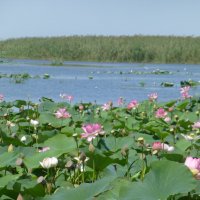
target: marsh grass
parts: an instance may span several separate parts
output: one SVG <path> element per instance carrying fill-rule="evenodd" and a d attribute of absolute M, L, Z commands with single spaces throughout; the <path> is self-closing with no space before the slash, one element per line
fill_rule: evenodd
<path fill-rule="evenodd" d="M 200 63 L 200 37 L 186 37 L 164 36 L 120 36 L 116 37 L 112 36 L 70 36 L 68 37 L 57 37 L 35 38 L 31 38 L 11 39 L 0 42 L 0 58 L 10 58 L 45 59 L 51 60 L 53 65 L 63 64 L 63 60 L 78 61 L 86 61 L 109 62 L 119 62 L 166 63 Z"/>

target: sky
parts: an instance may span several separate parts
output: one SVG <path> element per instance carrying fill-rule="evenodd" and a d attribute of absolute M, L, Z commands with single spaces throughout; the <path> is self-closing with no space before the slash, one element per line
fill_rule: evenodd
<path fill-rule="evenodd" d="M 10 38 L 29 37 L 63 36 L 76 35 L 116 35 L 164 35 L 187 36 L 200 36 L 200 28 L 199 24 L 200 16 L 200 0 L 0 0 L 0 39 L 2 40 Z"/>

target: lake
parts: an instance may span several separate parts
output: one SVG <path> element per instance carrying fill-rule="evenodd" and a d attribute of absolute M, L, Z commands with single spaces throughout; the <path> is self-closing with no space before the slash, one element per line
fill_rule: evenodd
<path fill-rule="evenodd" d="M 64 66 L 51 66 L 50 61 L 26 60 L 10 60 L 7 62 L 0 64 L 0 74 L 12 74 L 27 73 L 33 76 L 39 75 L 41 78 L 31 78 L 21 83 L 16 83 L 8 78 L 0 78 L 0 93 L 4 94 L 6 102 L 18 99 L 23 99 L 38 102 L 41 97 L 46 97 L 51 98 L 55 101 L 60 101 L 59 93 L 66 93 L 74 96 L 74 102 L 95 102 L 101 104 L 111 100 L 116 104 L 118 97 L 124 97 L 127 102 L 133 99 L 136 99 L 140 101 L 148 98 L 148 93 L 157 92 L 159 96 L 157 101 L 166 101 L 180 98 L 180 81 L 183 81 L 191 79 L 195 81 L 200 81 L 200 65 L 170 64 L 143 64 L 121 63 L 108 63 L 86 62 L 64 62 Z M 190 94 L 200 96 L 200 86 L 192 87 Z M 174 83 L 174 87 L 165 87 L 161 86 L 161 82 L 170 82 Z M 50 79 L 44 79 L 41 77 L 45 74 L 50 74 Z M 161 72 L 160 74 L 156 74 L 157 72 Z M 166 72 L 166 74 L 162 74 L 162 72 Z"/>

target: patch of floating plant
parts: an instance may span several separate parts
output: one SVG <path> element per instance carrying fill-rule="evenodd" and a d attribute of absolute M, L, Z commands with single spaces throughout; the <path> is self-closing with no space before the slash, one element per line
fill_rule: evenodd
<path fill-rule="evenodd" d="M 11 79 L 12 82 L 17 83 L 23 83 L 24 81 L 32 78 L 33 79 L 41 78 L 46 79 L 50 78 L 50 75 L 48 74 L 44 74 L 42 77 L 38 75 L 32 76 L 30 74 L 26 73 L 22 73 L 18 74 L 0 74 L 0 78 L 7 78 Z"/>
<path fill-rule="evenodd" d="M 187 81 L 185 80 L 180 82 L 181 87 L 189 86 L 194 87 L 200 85 L 200 81 L 189 80 Z"/>
<path fill-rule="evenodd" d="M 174 83 L 170 82 L 163 82 L 162 81 L 161 86 L 166 87 L 173 87 L 174 85 Z"/>
<path fill-rule="evenodd" d="M 155 69 L 157 70 L 149 71 L 139 71 L 135 70 L 125 71 L 120 70 L 122 71 L 105 71 L 101 72 L 101 73 L 105 74 L 121 74 L 119 75 L 128 74 L 145 75 L 148 74 L 165 75 L 170 75 L 174 73 L 166 70 Z M 93 71 L 89 73 L 93 74 L 100 74 L 100 73 L 99 71 Z"/>

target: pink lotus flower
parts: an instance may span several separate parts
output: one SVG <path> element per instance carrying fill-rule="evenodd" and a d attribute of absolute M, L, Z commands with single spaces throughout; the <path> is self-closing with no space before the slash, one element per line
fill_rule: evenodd
<path fill-rule="evenodd" d="M 0 94 L 0 101 L 3 101 L 4 97 L 4 95 L 2 94 Z"/>
<path fill-rule="evenodd" d="M 84 105 L 80 104 L 79 106 L 79 110 L 81 113 L 84 109 Z"/>
<path fill-rule="evenodd" d="M 162 108 L 159 108 L 156 112 L 155 116 L 157 117 L 155 118 L 163 118 L 163 119 L 167 116 L 167 112 Z"/>
<path fill-rule="evenodd" d="M 60 108 L 60 110 L 59 108 L 55 114 L 56 118 L 60 119 L 61 118 L 70 118 L 71 117 L 71 113 L 70 115 L 66 110 L 66 108 Z"/>
<path fill-rule="evenodd" d="M 200 121 L 196 122 L 192 125 L 193 130 L 194 129 L 199 129 L 200 127 Z"/>
<path fill-rule="evenodd" d="M 121 97 L 120 96 L 117 102 L 118 106 L 122 106 L 124 103 L 124 99 Z"/>
<path fill-rule="evenodd" d="M 50 147 L 46 146 L 48 147 L 43 147 L 37 151 L 39 152 L 42 153 L 40 152 L 45 152 L 50 150 Z"/>
<path fill-rule="evenodd" d="M 156 93 L 152 93 L 148 95 L 150 103 L 151 102 L 153 102 L 157 100 L 158 96 L 158 94 Z"/>
<path fill-rule="evenodd" d="M 90 142 L 98 136 L 99 134 L 102 135 L 104 134 L 104 130 L 103 132 L 101 125 L 97 123 L 93 124 L 88 124 L 83 126 L 82 128 L 84 131 L 85 132 L 81 134 L 81 138 L 86 138 L 88 142 Z"/>
<path fill-rule="evenodd" d="M 188 167 L 195 177 L 196 179 L 200 179 L 200 158 L 187 157 L 184 164 Z"/>
<path fill-rule="evenodd" d="M 132 100 L 127 106 L 127 108 L 128 110 L 135 109 L 138 107 L 139 103 L 138 104 L 137 100 Z"/>
<path fill-rule="evenodd" d="M 170 123 L 171 119 L 170 117 L 166 117 L 165 116 L 164 121 L 168 123 L 169 121 Z"/>
<path fill-rule="evenodd" d="M 184 100 L 185 99 L 192 97 L 192 96 L 189 95 L 190 86 L 186 86 L 181 88 L 180 89 L 181 96 Z"/>
<path fill-rule="evenodd" d="M 110 110 L 111 109 L 113 104 L 112 101 L 110 101 L 106 103 L 101 107 L 103 111 Z"/>
<path fill-rule="evenodd" d="M 74 98 L 72 95 L 70 95 L 63 93 L 65 94 L 60 94 L 60 96 L 62 99 L 66 99 L 67 100 L 71 103 Z"/>
<path fill-rule="evenodd" d="M 174 108 L 173 107 L 169 107 L 168 110 L 169 112 L 173 112 L 174 110 Z"/>
<path fill-rule="evenodd" d="M 152 145 L 152 150 L 157 150 L 158 151 L 163 150 L 169 152 L 170 152 L 174 151 L 174 147 L 172 146 L 170 146 L 167 144 L 159 142 L 154 142 Z"/>

